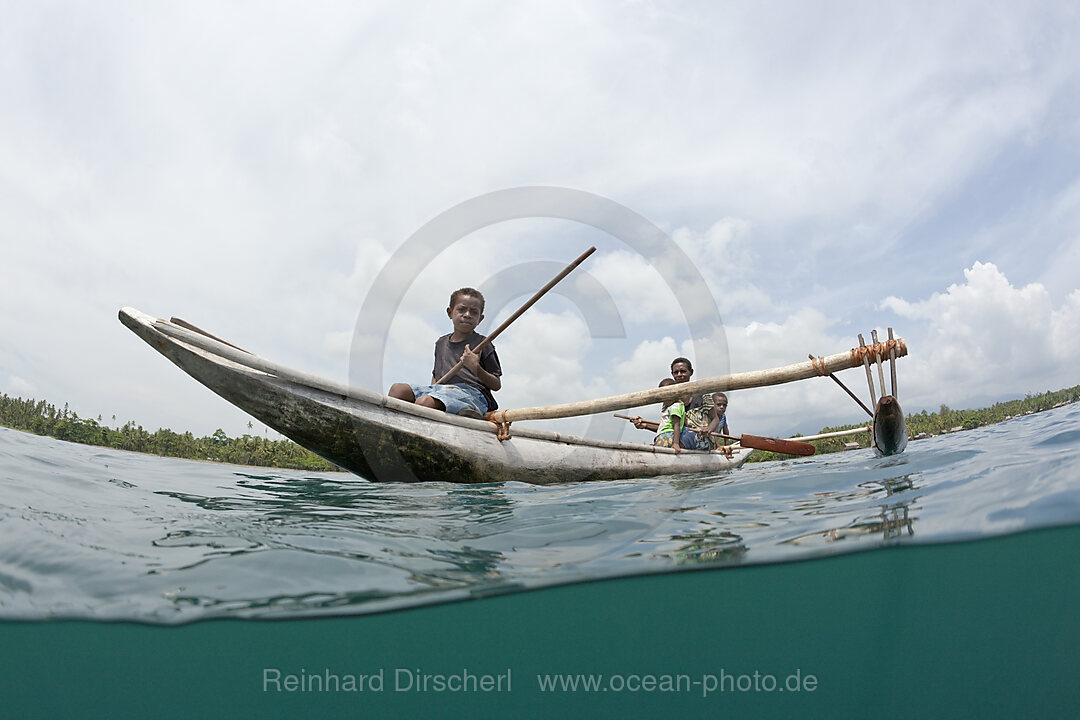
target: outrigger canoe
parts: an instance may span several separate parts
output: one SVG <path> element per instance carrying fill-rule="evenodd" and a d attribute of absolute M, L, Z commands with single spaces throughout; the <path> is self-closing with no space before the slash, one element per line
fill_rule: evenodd
<path fill-rule="evenodd" d="M 644 444 L 598 440 L 515 425 L 519 421 L 571 417 L 643 406 L 687 395 L 768 386 L 832 374 L 843 369 L 867 366 L 870 358 L 889 358 L 891 363 L 908 352 L 901 338 L 824 357 L 811 356 L 808 362 L 767 370 L 733 374 L 595 400 L 536 408 L 498 410 L 482 420 L 459 417 L 286 368 L 259 357 L 179 319 L 158 319 L 131 308 L 122 308 L 118 318 L 136 334 L 207 388 L 315 454 L 366 479 L 377 481 L 484 483 L 515 481 L 537 484 L 625 479 L 687 473 L 718 472 L 740 467 L 753 450 L 736 443 L 724 452 L 676 451 Z M 742 443 L 772 449 L 770 443 L 789 443 L 743 434 Z"/>
<path fill-rule="evenodd" d="M 131 308 L 122 308 L 118 318 L 137 335 L 207 388 L 308 450 L 357 475 L 375 481 L 436 481 L 460 483 L 484 483 L 517 481 L 535 484 L 624 479 L 685 473 L 718 472 L 742 466 L 752 449 L 735 447 L 730 457 L 720 452 L 675 451 L 642 444 L 598 440 L 514 425 L 511 438 L 500 441 L 491 422 L 451 415 L 282 367 L 208 334 L 183 321 L 158 319 Z"/>

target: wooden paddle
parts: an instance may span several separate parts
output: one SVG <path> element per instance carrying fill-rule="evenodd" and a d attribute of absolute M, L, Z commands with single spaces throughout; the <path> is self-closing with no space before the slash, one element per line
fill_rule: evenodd
<path fill-rule="evenodd" d="M 471 348 L 472 352 L 476 353 L 489 344 L 512 323 L 579 265 L 596 250 L 594 245 L 572 262 L 535 294 L 496 329 L 487 336 L 475 348 Z M 460 360 L 442 377 L 434 384 L 444 384 L 458 372 L 464 365 L 464 360 Z"/>
<path fill-rule="evenodd" d="M 802 456 L 815 455 L 816 449 L 812 444 L 796 441 L 749 435 L 744 434 L 738 437 L 715 433 L 711 433 L 727 439 L 738 441 L 742 446 L 779 453 Z"/>
<path fill-rule="evenodd" d="M 805 456 L 813 455 L 816 451 L 815 447 L 808 443 L 767 437 L 748 435 L 744 434 L 738 437 L 712 432 L 710 435 L 736 441 L 744 447 L 792 455 Z M 654 421 L 642 420 L 649 430 L 654 432 L 658 430 L 660 424 Z M 632 421 L 637 418 L 616 413 L 613 416 Z"/>

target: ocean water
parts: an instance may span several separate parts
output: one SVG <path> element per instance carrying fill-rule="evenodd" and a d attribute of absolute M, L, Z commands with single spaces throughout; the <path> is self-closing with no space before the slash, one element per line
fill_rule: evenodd
<path fill-rule="evenodd" d="M 370 483 L 350 474 L 273 470 L 171 459 L 79 445 L 0 428 L 0 619 L 76 618 L 170 624 L 225 617 L 274 618 L 364 613 L 631 574 L 795 561 L 906 544 L 960 541 L 1080 522 L 1080 404 L 979 429 L 914 442 L 904 454 L 883 459 L 861 450 L 748 466 L 721 474 L 539 487 L 515 483 L 476 486 Z"/>
<path fill-rule="evenodd" d="M 752 465 L 727 473 L 538 487 L 514 483 L 475 486 L 378 484 L 347 474 L 274 470 L 177 460 L 72 444 L 0 428 L 0 655 L 0 690 L 48 716 L 72 711 L 48 683 L 62 674 L 106 716 L 163 694 L 201 714 L 222 711 L 217 697 L 239 692 L 270 716 L 413 712 L 450 717 L 461 711 L 522 716 L 520 705 L 595 716 L 625 716 L 627 708 L 756 716 L 829 712 L 893 716 L 977 694 L 950 715 L 993 716 L 1022 690 L 1040 697 L 1014 706 L 1024 712 L 1080 709 L 1070 661 L 1080 659 L 1080 573 L 1080 405 L 1069 405 L 996 425 L 913 442 L 901 456 L 878 459 L 866 450 Z M 517 688 L 509 693 L 419 691 L 329 692 L 320 685 L 355 668 L 421 678 L 420 664 L 462 665 L 517 666 Z M 795 696 L 732 687 L 719 705 L 704 679 L 733 663 L 745 668 L 771 662 L 781 680 L 816 663 L 821 687 Z M 533 670 L 563 671 L 551 658 L 592 658 L 593 666 L 571 663 L 570 670 L 619 673 L 622 685 L 597 693 L 543 690 Z M 97 676 L 102 661 L 156 678 L 116 693 Z M 641 689 L 641 676 L 666 670 L 699 683 L 686 692 Z M 925 669 L 958 654 L 978 663 L 951 686 Z M 860 706 L 880 696 L 889 676 L 907 678 L 896 708 Z M 266 688 L 267 672 L 291 670 L 301 689 Z M 208 660 L 246 647 L 225 670 Z M 145 664 L 163 651 L 187 666 Z M 1000 679 L 1001 663 L 1015 664 L 1011 684 Z M 324 673 L 317 691 L 303 686 L 313 673 Z M 280 656 L 282 642 L 300 656 Z M 636 672 L 638 689 L 624 687 Z"/>

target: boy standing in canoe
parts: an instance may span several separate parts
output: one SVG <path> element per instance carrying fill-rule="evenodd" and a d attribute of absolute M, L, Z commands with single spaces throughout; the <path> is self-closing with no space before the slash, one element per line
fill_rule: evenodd
<path fill-rule="evenodd" d="M 498 408 L 492 393 L 501 389 L 501 364 L 493 346 L 489 342 L 478 353 L 474 350 L 486 338 L 474 330 L 483 319 L 484 298 L 477 289 L 466 287 L 453 292 L 446 313 L 452 322 L 453 332 L 438 338 L 435 344 L 434 363 L 430 385 L 412 385 L 405 383 L 394 383 L 387 394 L 397 399 L 467 417 L 482 418 L 484 414 Z M 437 384 L 459 361 L 465 364 L 444 384 Z"/>

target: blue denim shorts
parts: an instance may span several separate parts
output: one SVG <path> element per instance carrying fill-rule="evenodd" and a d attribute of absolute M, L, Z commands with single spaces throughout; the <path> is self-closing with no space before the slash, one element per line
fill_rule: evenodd
<path fill-rule="evenodd" d="M 430 396 L 442 402 L 448 414 L 457 414 L 466 407 L 471 408 L 481 414 L 486 413 L 488 405 L 485 397 L 480 390 L 469 385 L 457 384 L 448 384 L 446 385 L 412 385 L 411 387 L 414 397 L 418 399 L 423 396 Z"/>

